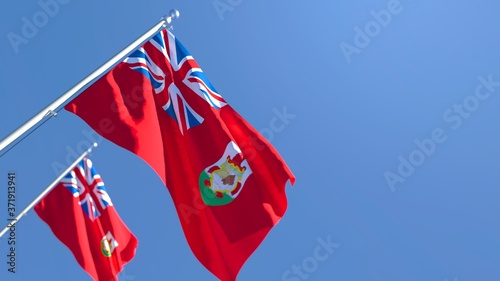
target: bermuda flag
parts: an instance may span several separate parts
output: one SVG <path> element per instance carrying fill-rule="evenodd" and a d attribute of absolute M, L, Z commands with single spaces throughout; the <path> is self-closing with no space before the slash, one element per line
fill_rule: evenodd
<path fill-rule="evenodd" d="M 93 167 L 91 161 L 85 158 L 69 173 L 62 179 L 60 183 L 35 206 L 35 210 L 41 219 L 47 223 L 57 238 L 68 247 L 82 268 L 96 281 L 118 281 L 117 277 L 124 265 L 134 257 L 138 241 L 119 217 L 100 176 Z"/>
<path fill-rule="evenodd" d="M 189 246 L 199 261 L 220 280 L 235 280 L 242 266 L 284 214 L 287 206 L 285 188 L 287 181 L 294 182 L 294 177 L 284 161 L 271 144 L 240 116 L 215 89 L 188 51 L 168 30 L 162 30 L 155 36 L 72 101 L 66 108 L 80 117 L 99 134 L 118 145 L 138 155 L 156 171 L 170 192 Z"/>

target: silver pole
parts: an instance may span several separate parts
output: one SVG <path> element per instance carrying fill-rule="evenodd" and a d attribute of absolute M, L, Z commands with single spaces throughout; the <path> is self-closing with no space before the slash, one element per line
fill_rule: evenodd
<path fill-rule="evenodd" d="M 79 94 L 94 82 L 100 78 L 112 68 L 129 56 L 133 52 L 153 37 L 159 31 L 164 28 L 170 28 L 172 21 L 179 17 L 179 11 L 172 9 L 168 16 L 164 16 L 159 22 L 133 42 L 85 78 L 37 114 L 6 137 L 0 142 L 0 153 L 23 135 L 46 118 L 49 118 L 56 115 L 57 110 Z"/>
<path fill-rule="evenodd" d="M 11 221 L 0 233 L 0 238 L 13 226 L 30 210 L 43 199 L 43 197 L 51 191 L 62 179 L 65 176 L 83 159 L 92 151 L 92 146 L 84 152 L 65 170 L 39 195 L 22 211 L 13 219 Z M 97 143 L 93 143 L 93 147 L 97 147 Z"/>

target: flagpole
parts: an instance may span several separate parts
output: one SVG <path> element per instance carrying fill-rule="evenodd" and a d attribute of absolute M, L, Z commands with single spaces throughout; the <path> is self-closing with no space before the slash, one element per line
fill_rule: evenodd
<path fill-rule="evenodd" d="M 175 9 L 171 9 L 168 16 L 164 16 L 161 20 L 137 39 L 85 78 L 70 89 L 65 93 L 26 122 L 1 141 L 0 142 L 0 152 L 1 152 L 41 122 L 51 117 L 56 116 L 58 111 L 67 103 L 78 95 L 93 83 L 100 78 L 111 69 L 126 58 L 140 46 L 141 46 L 153 37 L 159 31 L 164 28 L 170 28 L 173 20 L 177 19 L 180 15 L 179 11 Z M 0 156 L 4 154 L 3 152 Z"/>
<path fill-rule="evenodd" d="M 0 233 L 0 238 L 13 226 L 29 211 L 37 204 L 42 200 L 44 196 L 50 192 L 67 174 L 71 172 L 71 170 L 91 152 L 93 147 L 97 147 L 98 143 L 94 143 L 92 147 L 89 148 L 84 152 L 69 166 L 39 195 L 22 211 L 13 219 L 7 219 L 11 221 Z"/>

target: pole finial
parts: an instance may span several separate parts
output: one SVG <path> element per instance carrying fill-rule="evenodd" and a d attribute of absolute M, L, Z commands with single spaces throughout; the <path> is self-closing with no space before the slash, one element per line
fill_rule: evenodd
<path fill-rule="evenodd" d="M 91 153 L 93 148 L 96 148 L 98 145 L 99 144 L 95 142 L 87 149 L 87 153 Z"/>
<path fill-rule="evenodd" d="M 171 9 L 169 12 L 168 16 L 164 16 L 163 18 L 165 21 L 165 27 L 171 28 L 172 26 L 171 24 L 173 20 L 178 19 L 180 15 L 180 12 L 176 9 Z"/>

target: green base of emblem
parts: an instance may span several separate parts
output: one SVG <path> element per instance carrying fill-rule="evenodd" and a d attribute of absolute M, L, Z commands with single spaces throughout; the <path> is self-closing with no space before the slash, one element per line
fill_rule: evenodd
<path fill-rule="evenodd" d="M 204 171 L 202 171 L 200 175 L 199 182 L 201 196 L 204 203 L 209 206 L 219 206 L 228 204 L 234 200 L 233 198 L 223 193 L 221 193 L 222 197 L 217 197 L 215 191 L 214 193 L 210 187 L 205 186 L 205 181 L 210 181 L 210 178 L 208 174 Z"/>
<path fill-rule="evenodd" d="M 106 241 L 108 240 L 103 240 L 101 243 L 101 251 L 104 256 L 109 258 L 110 256 L 111 258 L 110 246 L 108 242 Z"/>

